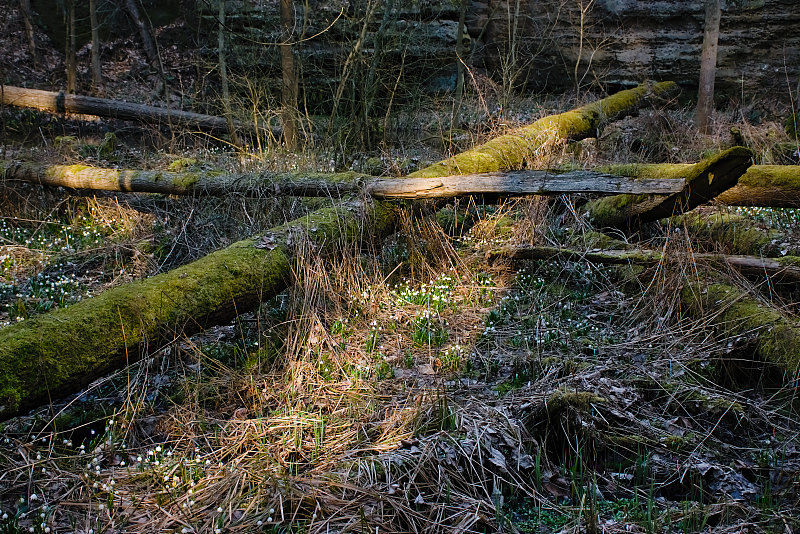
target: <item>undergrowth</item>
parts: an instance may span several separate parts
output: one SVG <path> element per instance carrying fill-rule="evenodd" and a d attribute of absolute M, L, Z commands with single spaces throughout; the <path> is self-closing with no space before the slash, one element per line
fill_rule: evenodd
<path fill-rule="evenodd" d="M 168 345 L 149 347 L 149 357 L 93 384 L 77 396 L 4 423 L 0 432 L 0 532 L 732 532 L 783 532 L 798 528 L 798 422 L 795 378 L 757 359 L 749 336 L 727 337 L 708 325 L 710 317 L 692 317 L 680 306 L 680 288 L 705 276 L 722 277 L 761 299 L 794 306 L 792 294 L 689 259 L 701 240 L 686 226 L 652 225 L 637 235 L 613 235 L 665 253 L 658 265 L 610 267 L 585 261 L 488 261 L 485 253 L 505 245 L 547 244 L 594 250 L 599 236 L 580 215 L 580 198 L 522 199 L 494 206 L 461 201 L 439 209 L 401 209 L 400 225 L 379 250 L 350 246 L 328 256 L 301 249 L 294 263 L 290 289 L 264 302 L 259 311 L 192 337 L 177 335 Z M 0 230 L 0 320 L 7 323 L 74 302 L 111 286 L 165 270 L 327 202 L 265 199 L 187 199 L 72 196 L 30 189 L 3 190 Z M 600 139 L 546 154 L 534 164 L 595 166 L 626 148 L 629 160 L 694 160 L 709 147 L 687 141 L 677 129 L 655 141 L 623 124 L 608 128 Z M 765 227 L 779 228 L 790 244 L 797 226 L 794 211 L 741 210 L 736 214 Z M 670 128 L 686 113 L 657 110 L 637 120 Z M 230 166 L 275 165 L 246 157 Z M 402 165 L 383 154 L 384 174 Z M 721 143 L 725 129 L 719 124 L 714 138 L 703 143 Z M 745 130 L 754 144 L 767 134 Z M 319 156 L 291 162 L 302 167 Z"/>

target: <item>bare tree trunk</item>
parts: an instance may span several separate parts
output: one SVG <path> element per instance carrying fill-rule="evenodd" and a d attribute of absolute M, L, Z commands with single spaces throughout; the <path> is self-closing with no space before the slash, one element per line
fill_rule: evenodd
<path fill-rule="evenodd" d="M 702 133 L 707 135 L 710 131 L 710 120 L 714 105 L 714 90 L 720 21 L 721 17 L 721 0 L 705 0 L 705 23 L 704 36 L 702 48 L 696 117 L 697 128 Z"/>
<path fill-rule="evenodd" d="M 280 50 L 282 78 L 282 125 L 285 144 L 287 149 L 292 150 L 296 148 L 297 142 L 297 121 L 298 81 L 294 53 L 291 42 L 294 31 L 295 20 L 293 0 L 280 0 L 280 16 L 282 31 Z"/>
<path fill-rule="evenodd" d="M 141 16 L 138 8 L 136 0 L 125 0 L 125 8 L 138 30 L 146 54 L 151 65 L 155 68 L 160 75 L 163 71 L 155 42 L 147 26 Z"/>
<path fill-rule="evenodd" d="M 91 32 L 91 40 L 92 44 L 91 53 L 92 91 L 95 94 L 99 94 L 102 78 L 100 56 L 100 51 L 99 28 L 97 14 L 97 0 L 89 0 L 89 5 Z"/>
<path fill-rule="evenodd" d="M 8 86 L 0 86 L 0 104 L 37 109 L 57 113 L 77 113 L 172 126 L 186 126 L 207 131 L 227 131 L 228 125 L 225 118 L 158 107 L 94 97 L 67 94 Z M 233 123 L 237 128 L 257 132 L 268 129 L 275 138 L 281 136 L 280 129 L 252 123 Z"/>
<path fill-rule="evenodd" d="M 226 60 L 225 41 L 225 20 L 226 16 L 225 9 L 225 0 L 219 0 L 218 54 L 223 105 L 225 117 L 228 125 L 229 134 L 234 145 L 241 146 L 233 121 L 228 83 Z"/>
<path fill-rule="evenodd" d="M 31 6 L 30 0 L 20 0 L 20 9 L 22 14 L 27 36 L 29 49 L 34 66 L 38 66 L 38 56 L 35 38 L 34 28 L 32 20 L 33 12 Z"/>
<path fill-rule="evenodd" d="M 462 0 L 460 9 L 457 33 L 456 54 L 457 58 L 456 63 L 457 70 L 455 90 L 455 105 L 454 120 L 460 109 L 463 96 L 465 79 L 465 69 L 466 53 L 464 44 L 466 17 L 466 11 L 469 0 Z"/>
<path fill-rule="evenodd" d="M 346 195 L 365 194 L 378 199 L 417 199 L 474 196 L 501 198 L 525 195 L 550 195 L 567 193 L 632 194 L 675 194 L 684 190 L 687 181 L 681 179 L 643 179 L 622 177 L 589 171 L 576 171 L 555 175 L 547 171 L 511 171 L 432 178 L 394 178 L 382 179 L 350 172 L 334 173 L 293 172 L 225 173 L 218 171 L 193 171 L 177 172 L 150 170 L 99 168 L 83 165 L 48 165 L 5 160 L 0 160 L 0 182 L 22 181 L 67 188 L 186 195 L 190 194 L 223 196 L 234 193 L 257 197 L 285 195 L 337 197 Z"/>
<path fill-rule="evenodd" d="M 66 47 L 65 56 L 66 78 L 66 93 L 75 93 L 77 89 L 76 47 L 75 9 L 75 0 L 68 0 L 66 6 L 66 17 L 67 21 L 66 28 Z"/>

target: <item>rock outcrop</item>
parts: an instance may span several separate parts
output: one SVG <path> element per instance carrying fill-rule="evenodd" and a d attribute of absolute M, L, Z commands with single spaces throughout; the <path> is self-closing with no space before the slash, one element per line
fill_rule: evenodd
<path fill-rule="evenodd" d="M 576 64 L 581 87 L 596 83 L 605 86 L 623 86 L 637 83 L 645 78 L 673 80 L 689 88 L 696 87 L 704 20 L 704 3 L 700 0 L 538 0 L 489 0 L 471 2 L 468 19 L 468 29 L 481 62 L 494 72 L 500 72 L 508 62 L 513 48 L 518 48 L 516 64 L 529 70 L 522 78 L 534 87 L 553 86 L 575 87 Z M 723 5 L 718 62 L 717 91 L 750 99 L 759 97 L 768 89 L 774 95 L 784 94 L 788 101 L 787 80 L 794 90 L 800 69 L 800 3 L 795 0 L 727 0 Z M 584 6 L 584 18 L 581 26 L 581 6 Z"/>

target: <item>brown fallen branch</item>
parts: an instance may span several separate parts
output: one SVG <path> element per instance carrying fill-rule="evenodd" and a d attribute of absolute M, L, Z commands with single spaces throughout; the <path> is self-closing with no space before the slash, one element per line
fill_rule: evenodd
<path fill-rule="evenodd" d="M 539 150 L 543 147 L 568 140 L 577 140 L 596 136 L 607 122 L 632 114 L 655 99 L 664 99 L 676 95 L 679 87 L 673 82 L 663 82 L 655 84 L 644 84 L 632 89 L 623 91 L 567 112 L 542 118 L 529 125 L 493 139 L 484 144 L 410 174 L 409 177 L 427 178 L 500 171 L 519 168 Z"/>
<path fill-rule="evenodd" d="M 587 193 L 614 194 L 620 193 L 643 194 L 667 194 L 682 191 L 685 182 L 678 179 L 634 179 L 587 171 L 576 171 L 560 174 L 543 171 L 513 171 L 435 178 L 413 178 L 383 179 L 355 173 L 285 173 L 267 172 L 245 173 L 226 173 L 218 171 L 183 171 L 179 172 L 99 168 L 82 165 L 48 165 L 0 160 L 0 181 L 24 181 L 44 185 L 83 189 L 171 194 L 183 195 L 187 194 L 222 195 L 237 193 L 258 197 L 271 195 L 320 196 L 336 197 L 363 191 L 377 199 L 396 199 L 449 198 L 468 195 L 511 196 L 536 194 Z"/>
<path fill-rule="evenodd" d="M 289 284 L 294 251 L 308 245 L 318 253 L 330 252 L 343 243 L 354 243 L 366 236 L 383 234 L 392 227 L 394 214 L 379 203 L 352 202 L 318 211 L 271 230 L 262 235 L 241 241 L 175 270 L 141 281 L 110 289 L 90 299 L 0 329 L 0 420 L 63 395 L 78 391 L 93 380 L 140 358 L 146 344 L 151 347 L 182 333 L 191 334 L 209 326 L 228 322 L 238 314 L 255 309 L 262 300 L 274 295 Z"/>
<path fill-rule="evenodd" d="M 711 200 L 736 185 L 739 178 L 751 164 L 753 152 L 743 147 L 734 147 L 693 165 L 669 169 L 664 168 L 658 175 L 663 178 L 685 179 L 687 185 L 681 192 L 670 195 L 618 195 L 599 199 L 588 203 L 584 208 L 597 227 L 628 227 L 638 223 L 656 220 L 690 211 L 696 207 Z"/>
<path fill-rule="evenodd" d="M 715 200 L 730 206 L 781 207 L 796 208 L 800 207 L 800 165 L 751 165 L 739 179 L 736 185 L 718 195 Z M 649 178 L 677 176 L 683 176 L 692 164 L 624 164 L 604 166 L 598 171 L 621 176 Z"/>
<path fill-rule="evenodd" d="M 32 89 L 3 85 L 0 88 L 0 104 L 35 109 L 55 113 L 75 113 L 177 127 L 185 127 L 214 132 L 228 132 L 228 124 L 226 118 L 108 99 Z M 267 131 L 278 139 L 281 135 L 280 128 L 256 126 L 251 123 L 238 122 L 234 125 L 240 129 L 251 132 Z"/>
<path fill-rule="evenodd" d="M 501 259 L 508 259 L 512 261 L 535 260 L 547 260 L 584 261 L 604 264 L 623 265 L 633 264 L 647 266 L 655 265 L 665 260 L 663 253 L 655 250 L 595 250 L 589 251 L 541 246 L 516 246 L 489 251 L 486 256 L 491 263 Z M 766 276 L 782 282 L 800 282 L 800 258 L 793 257 L 767 258 L 752 256 L 703 253 L 693 253 L 680 256 L 670 253 L 667 259 L 671 261 L 699 261 L 719 265 L 727 265 L 747 275 Z"/>

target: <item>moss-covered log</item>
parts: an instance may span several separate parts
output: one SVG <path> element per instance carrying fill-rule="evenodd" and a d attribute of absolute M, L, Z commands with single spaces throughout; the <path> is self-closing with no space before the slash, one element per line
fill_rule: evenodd
<path fill-rule="evenodd" d="M 41 110 L 53 113 L 73 113 L 121 119 L 173 127 L 179 126 L 209 131 L 225 132 L 229 130 L 226 118 L 178 110 L 94 97 L 0 85 L 0 104 Z M 267 128 L 262 125 L 257 126 L 251 123 L 237 122 L 236 127 L 248 132 L 267 131 L 276 138 L 280 138 L 281 132 L 279 128 L 271 127 Z"/>
<path fill-rule="evenodd" d="M 681 292 L 681 303 L 685 309 L 696 316 L 711 321 L 721 334 L 728 338 L 753 336 L 755 342 L 756 352 L 763 360 L 774 364 L 795 375 L 800 369 L 800 330 L 796 321 L 788 317 L 776 309 L 759 301 L 740 289 L 728 284 L 719 283 L 706 286 L 687 284 Z"/>
<path fill-rule="evenodd" d="M 577 140 L 598 135 L 599 130 L 609 121 L 634 113 L 653 98 L 667 98 L 677 93 L 677 85 L 672 82 L 663 82 L 655 84 L 645 84 L 629 90 L 625 90 L 600 100 L 564 113 L 544 117 L 527 126 L 495 138 L 484 144 L 410 174 L 409 177 L 429 178 L 463 174 L 490 172 L 519 168 L 538 150 L 545 146 L 569 140 Z"/>
<path fill-rule="evenodd" d="M 752 219 L 740 214 L 713 211 L 710 213 L 692 212 L 670 219 L 671 226 L 686 228 L 690 236 L 707 250 L 719 250 L 726 254 L 751 255 L 767 257 L 800 256 L 800 249 L 785 232 L 775 227 L 768 227 Z"/>
<path fill-rule="evenodd" d="M 736 185 L 718 195 L 715 199 L 727 205 L 800 208 L 800 165 L 751 165 L 739 179 Z M 677 176 L 684 176 L 692 164 L 638 164 L 636 165 L 612 165 L 603 167 L 598 171 L 621 176 L 651 178 Z"/>
<path fill-rule="evenodd" d="M 800 208 L 800 166 L 794 165 L 755 165 L 750 167 L 744 175 L 740 177 L 736 186 L 724 192 L 717 197 L 718 201 L 731 206 L 755 206 Z"/>
<path fill-rule="evenodd" d="M 596 226 L 627 227 L 640 222 L 652 221 L 690 211 L 699 205 L 707 202 L 734 186 L 751 164 L 753 152 L 743 147 L 734 147 L 692 165 L 684 166 L 647 166 L 643 168 L 636 165 L 631 165 L 624 168 L 617 166 L 617 170 L 624 175 L 643 178 L 652 178 L 655 173 L 662 178 L 684 179 L 687 185 L 682 192 L 670 195 L 618 195 L 599 199 L 588 203 L 585 209 Z"/>
<path fill-rule="evenodd" d="M 154 347 L 159 341 L 230 321 L 236 314 L 255 309 L 261 301 L 282 290 L 287 285 L 294 251 L 305 246 L 313 247 L 316 252 L 333 250 L 338 244 L 360 240 L 366 229 L 378 235 L 389 229 L 393 220 L 392 212 L 379 203 L 350 202 L 318 211 L 268 231 L 265 235 L 241 241 L 168 273 L 108 290 L 91 299 L 0 329 L 0 418 L 5 418 L 62 395 L 79 390 L 91 381 L 140 357 L 144 346 Z"/>
<path fill-rule="evenodd" d="M 37 163 L 0 160 L 0 182 L 23 181 L 46 185 L 80 189 L 184 195 L 191 194 L 222 196 L 235 193 L 256 197 L 284 195 L 338 197 L 359 192 L 371 177 L 352 172 L 334 173 L 302 172 L 268 172 L 232 173 L 215 170 L 196 170 L 170 171 L 102 168 L 83 165 L 45 165 Z"/>
<path fill-rule="evenodd" d="M 604 264 L 621 265 L 631 264 L 647 266 L 655 265 L 663 261 L 678 262 L 702 262 L 719 266 L 729 266 L 749 276 L 767 276 L 781 282 L 800 282 L 800 258 L 790 256 L 777 258 L 768 258 L 744 255 L 732 255 L 708 253 L 696 253 L 677 255 L 671 251 L 665 259 L 663 252 L 656 250 L 629 249 L 623 250 L 597 250 L 585 251 L 573 249 L 541 246 L 515 246 L 489 251 L 486 256 L 491 263 L 501 259 L 508 259 L 512 261 L 535 260 L 548 260 L 585 261 Z"/>
<path fill-rule="evenodd" d="M 279 195 L 336 197 L 364 191 L 374 198 L 391 199 L 449 198 L 468 195 L 507 196 L 538 194 L 557 194 L 575 192 L 613 194 L 617 193 L 654 194 L 674 193 L 683 189 L 684 181 L 674 179 L 635 179 L 588 171 L 575 171 L 559 174 L 543 171 L 513 171 L 435 178 L 376 178 L 351 172 L 341 173 L 323 173 L 303 172 L 281 173 L 272 172 L 230 173 L 218 171 L 162 171 L 100 168 L 81 165 L 46 165 L 28 162 L 0 161 L 0 181 L 25 181 L 44 185 L 83 189 L 184 195 L 189 194 L 224 195 L 235 193 L 258 197 Z"/>

